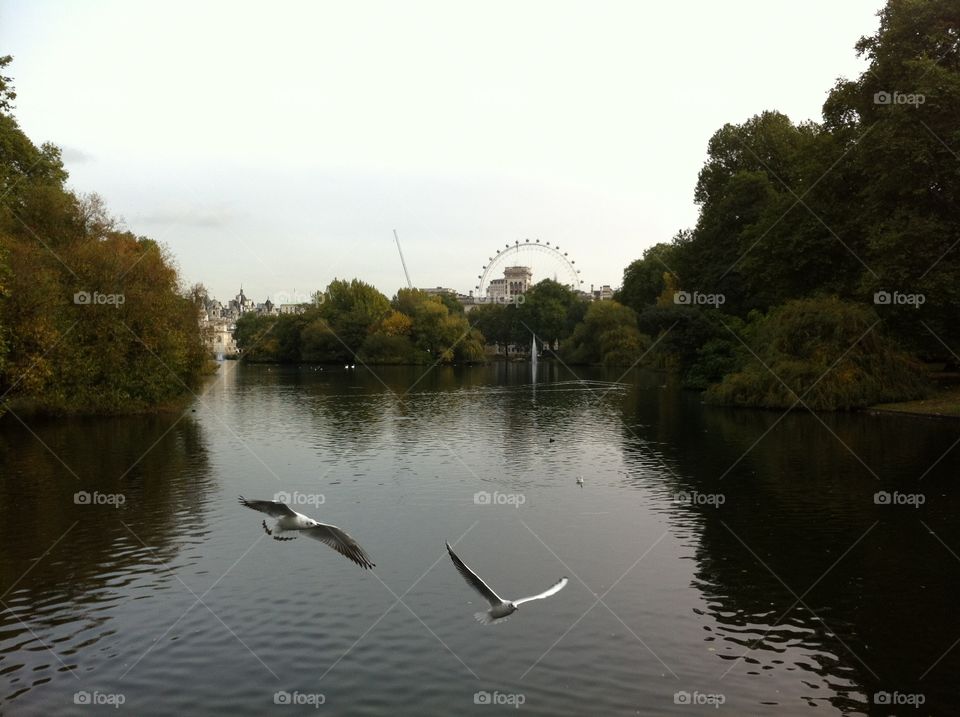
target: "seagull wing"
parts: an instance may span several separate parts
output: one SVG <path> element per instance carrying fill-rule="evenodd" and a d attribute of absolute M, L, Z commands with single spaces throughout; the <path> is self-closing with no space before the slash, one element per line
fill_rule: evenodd
<path fill-rule="evenodd" d="M 568 577 L 563 577 L 554 585 L 542 593 L 532 596 L 519 599 L 513 601 L 514 605 L 519 605 L 526 602 L 546 598 L 555 594 L 565 587 L 568 582 Z"/>
<path fill-rule="evenodd" d="M 239 503 L 244 506 L 269 515 L 276 518 L 287 516 L 293 517 L 297 514 L 285 504 L 278 501 L 247 500 L 243 496 L 239 496 Z"/>
<path fill-rule="evenodd" d="M 504 602 L 495 592 L 456 555 L 448 542 L 446 546 L 449 554 L 456 568 L 463 578 L 493 606 L 497 606 Z"/>
<path fill-rule="evenodd" d="M 375 566 L 363 549 L 355 540 L 344 531 L 335 526 L 321 523 L 315 526 L 300 530 L 301 533 L 324 543 L 342 555 L 364 568 L 371 568 Z"/>

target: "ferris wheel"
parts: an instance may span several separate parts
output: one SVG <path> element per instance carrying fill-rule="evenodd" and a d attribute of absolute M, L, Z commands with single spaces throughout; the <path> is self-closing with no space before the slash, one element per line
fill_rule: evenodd
<path fill-rule="evenodd" d="M 475 287 L 478 296 L 483 296 L 491 280 L 502 277 L 507 267 L 516 266 L 531 267 L 534 275 L 543 278 L 552 278 L 574 290 L 578 290 L 583 282 L 579 277 L 580 271 L 575 265 L 575 261 L 557 245 L 537 240 L 525 239 L 506 244 L 503 249 L 497 249 L 493 256 L 488 257 L 488 262 L 482 268 L 482 273 L 477 277 L 479 282 Z"/>

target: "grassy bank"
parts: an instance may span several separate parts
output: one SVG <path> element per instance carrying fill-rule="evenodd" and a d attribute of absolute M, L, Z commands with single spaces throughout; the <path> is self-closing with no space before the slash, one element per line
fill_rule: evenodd
<path fill-rule="evenodd" d="M 885 403 L 871 406 L 870 410 L 885 412 L 904 413 L 935 417 L 960 418 L 960 386 L 952 386 L 938 391 L 931 397 L 924 399 L 892 403 Z"/>

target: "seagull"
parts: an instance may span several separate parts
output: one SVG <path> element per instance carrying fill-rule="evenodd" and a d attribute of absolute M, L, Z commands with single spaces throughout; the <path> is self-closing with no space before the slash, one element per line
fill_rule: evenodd
<path fill-rule="evenodd" d="M 281 541 L 294 540 L 300 532 L 324 543 L 342 555 L 364 568 L 376 567 L 360 545 L 344 531 L 335 526 L 318 522 L 293 510 L 284 503 L 277 501 L 247 500 L 241 495 L 239 501 L 241 505 L 267 514 L 278 519 L 272 531 L 268 528 L 265 519 L 262 524 L 265 532 L 276 540 Z M 278 535 L 285 532 L 295 532 L 289 537 Z"/>
<path fill-rule="evenodd" d="M 584 480 L 582 476 L 578 476 L 576 480 L 577 484 L 582 487 L 584 483 Z"/>
<path fill-rule="evenodd" d="M 568 578 L 564 577 L 546 591 L 536 595 L 515 600 L 505 600 L 499 596 L 455 554 L 449 543 L 446 543 L 447 550 L 457 570 L 466 581 L 472 587 L 492 605 L 488 611 L 475 613 L 474 617 L 483 624 L 490 624 L 498 620 L 505 619 L 518 610 L 520 605 L 526 602 L 546 598 L 559 592 L 568 582 Z"/>

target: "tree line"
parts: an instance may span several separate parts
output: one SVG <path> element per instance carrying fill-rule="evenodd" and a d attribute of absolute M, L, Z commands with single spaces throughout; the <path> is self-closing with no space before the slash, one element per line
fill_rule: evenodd
<path fill-rule="evenodd" d="M 196 385 L 208 362 L 199 331 L 197 307 L 182 289 L 173 259 L 161 244 L 120 228 L 97 195 L 79 195 L 67 189 L 60 149 L 52 144 L 35 145 L 20 128 L 13 114 L 16 95 L 11 79 L 4 73 L 13 58 L 0 56 L 0 413 L 32 410 L 53 413 L 89 412 L 102 413 L 137 411 L 174 403 Z"/>
<path fill-rule="evenodd" d="M 739 124 L 726 124 L 713 135 L 693 193 L 700 210 L 697 224 L 648 249 L 627 267 L 613 301 L 585 302 L 572 290 L 547 279 L 529 289 L 522 304 L 484 305 L 467 314 L 455 297 L 402 288 L 391 299 L 360 279 L 332 281 L 301 314 L 274 316 L 245 315 L 237 321 L 236 340 L 247 360 L 426 364 L 482 361 L 486 344 L 529 346 L 531 333 L 569 364 L 643 365 L 671 371 L 689 388 L 703 391 L 707 401 L 744 406 L 845 409 L 925 395 L 929 367 L 956 370 L 960 348 L 960 122 L 960 11 L 954 0 L 891 0 L 880 13 L 878 31 L 855 44 L 869 66 L 857 79 L 836 81 L 823 106 L 821 120 L 795 123 L 778 111 L 764 111 Z M 182 290 L 173 262 L 162 245 L 118 227 L 98 198 L 69 192 L 58 147 L 31 143 L 12 115 L 15 94 L 8 76 L 0 79 L 0 400 L 38 404 L 50 410 L 128 411 L 168 402 L 190 389 L 205 369 L 196 297 Z"/>
<path fill-rule="evenodd" d="M 858 54 L 868 59 L 868 68 L 855 80 L 838 80 L 823 106 L 822 121 L 794 123 L 777 111 L 765 111 L 740 124 L 727 124 L 714 134 L 694 192 L 700 211 L 696 226 L 652 247 L 626 268 L 617 299 L 635 311 L 640 330 L 662 339 L 656 351 L 669 357 L 689 387 L 706 389 L 706 399 L 727 404 L 786 407 L 802 402 L 813 408 L 852 408 L 882 401 L 918 398 L 926 392 L 923 365 L 956 370 L 960 345 L 960 246 L 960 7 L 951 0 L 891 0 L 879 14 L 879 30 L 855 44 Z"/>
<path fill-rule="evenodd" d="M 482 361 L 484 356 L 484 337 L 465 317 L 463 307 L 454 297 L 430 294 L 416 289 L 402 289 L 390 300 L 373 286 L 358 279 L 348 280 L 335 279 L 325 289 L 314 294 L 312 303 L 301 313 L 275 316 L 246 313 L 237 320 L 235 337 L 245 359 L 255 361 L 342 363 L 362 362 L 377 364 L 425 364 Z"/>

